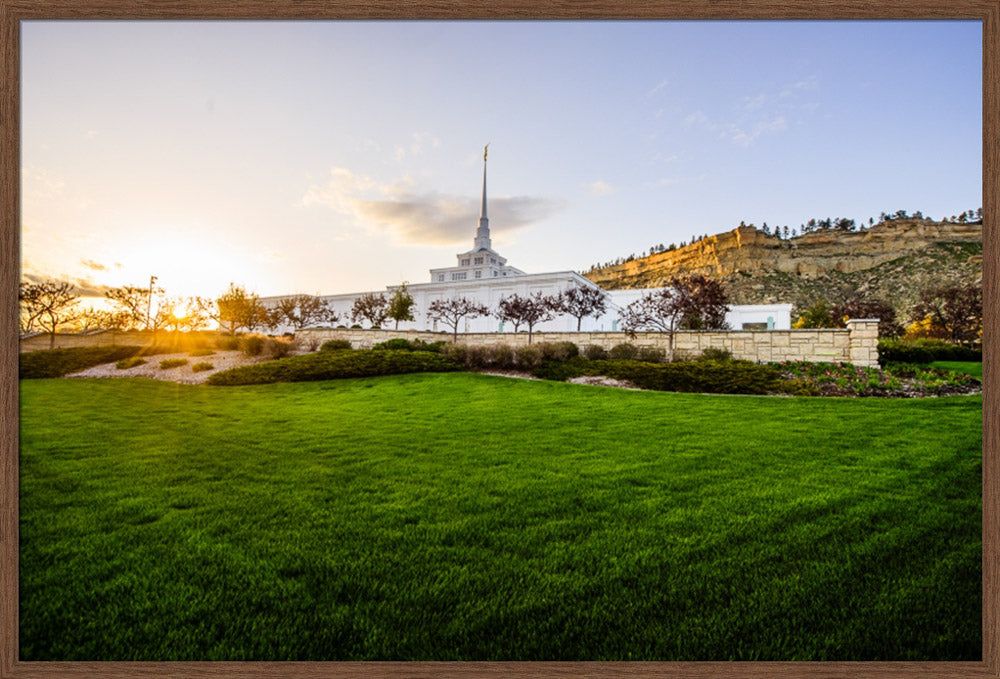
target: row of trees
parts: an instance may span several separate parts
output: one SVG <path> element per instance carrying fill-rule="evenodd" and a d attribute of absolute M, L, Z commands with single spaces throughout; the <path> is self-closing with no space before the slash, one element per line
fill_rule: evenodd
<path fill-rule="evenodd" d="M 21 282 L 19 287 L 20 331 L 26 333 L 38 331 L 50 334 L 50 346 L 54 346 L 55 333 L 67 329 L 79 330 L 96 329 L 161 331 L 193 331 L 202 329 L 214 321 L 224 331 L 234 335 L 240 329 L 252 330 L 290 325 L 297 330 L 316 323 L 335 322 L 339 318 L 321 298 L 305 295 L 298 295 L 281 300 L 276 306 L 269 307 L 261 302 L 257 296 L 234 284 L 218 298 L 164 296 L 164 290 L 156 285 L 154 276 L 147 287 L 129 285 L 108 289 L 105 294 L 109 309 L 83 307 L 78 290 L 68 281 Z"/>
<path fill-rule="evenodd" d="M 669 357 L 673 361 L 675 332 L 682 329 L 701 330 L 726 328 L 725 315 L 729 305 L 724 289 L 719 282 L 702 275 L 671 278 L 663 288 L 647 293 L 626 307 L 621 316 L 622 330 L 633 337 L 637 331 L 661 332 L 669 335 Z M 606 312 L 606 293 L 596 288 L 573 287 L 554 296 L 537 293 L 527 296 L 511 295 L 500 300 L 493 314 L 503 322 L 511 322 L 516 333 L 522 325 L 526 327 L 530 344 L 534 327 L 559 315 L 571 315 L 577 319 L 577 331 L 581 329 L 582 319 L 589 316 L 599 317 Z M 429 307 L 429 317 L 445 322 L 452 329 L 453 337 L 457 341 L 458 326 L 463 319 L 490 315 L 490 311 L 486 306 L 465 298 L 435 300 Z"/>
<path fill-rule="evenodd" d="M 879 337 L 898 337 L 904 334 L 911 337 L 928 337 L 942 339 L 958 344 L 974 344 L 981 338 L 983 309 L 981 284 L 967 284 L 926 288 L 920 292 L 919 301 L 909 309 L 910 325 L 904 329 L 894 308 L 882 300 L 858 297 L 832 304 L 824 300 L 817 301 L 804 312 L 795 323 L 795 328 L 827 328 L 844 327 L 848 318 L 879 318 Z"/>
<path fill-rule="evenodd" d="M 853 219 L 846 217 L 811 219 L 795 228 L 790 229 L 788 225 L 770 227 L 765 221 L 760 227 L 740 221 L 739 227 L 759 228 L 765 235 L 772 235 L 780 239 L 787 240 L 812 232 L 827 230 L 847 232 L 864 231 L 872 226 L 899 219 L 933 219 L 918 210 L 910 214 L 905 210 L 898 210 L 892 213 L 882 212 L 877 221 L 870 217 L 866 225 L 864 221 L 859 224 Z M 619 265 L 651 255 L 675 250 L 708 238 L 708 235 L 692 236 L 691 241 L 682 241 L 679 245 L 672 243 L 668 245 L 656 244 L 637 255 L 633 253 L 627 256 L 592 265 L 588 272 Z M 982 221 L 983 211 L 981 207 L 975 210 L 970 209 L 950 217 L 944 216 L 941 221 L 960 223 Z"/>
<path fill-rule="evenodd" d="M 435 300 L 430 303 L 427 315 L 430 320 L 442 322 L 452 330 L 453 338 L 457 339 L 458 328 L 463 320 L 493 315 L 503 322 L 511 322 L 516 333 L 522 325 L 528 330 L 530 342 L 534 327 L 559 315 L 571 315 L 577 319 L 577 330 L 581 327 L 582 319 L 589 316 L 598 317 L 606 312 L 606 294 L 598 288 L 576 286 L 555 295 L 545 295 L 540 292 L 525 296 L 513 294 L 501 299 L 493 312 L 487 306 L 464 297 Z M 379 328 L 389 319 L 395 320 L 397 328 L 400 320 L 413 320 L 413 300 L 403 286 L 390 297 L 377 293 L 368 293 L 355 300 L 351 315 L 353 321 L 367 320 L 372 328 Z"/>

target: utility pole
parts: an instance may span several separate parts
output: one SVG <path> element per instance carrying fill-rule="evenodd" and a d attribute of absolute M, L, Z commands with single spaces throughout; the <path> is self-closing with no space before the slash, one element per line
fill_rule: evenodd
<path fill-rule="evenodd" d="M 154 284 L 157 279 L 156 276 L 150 276 L 150 284 L 148 292 L 147 305 L 147 330 L 150 329 L 151 323 L 151 302 L 153 291 Z"/>

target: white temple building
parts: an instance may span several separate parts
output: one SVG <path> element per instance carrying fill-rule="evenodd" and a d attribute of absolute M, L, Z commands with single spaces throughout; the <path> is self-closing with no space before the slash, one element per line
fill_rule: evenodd
<path fill-rule="evenodd" d="M 430 269 L 430 282 L 407 284 L 406 289 L 415 301 L 412 311 L 415 320 L 399 322 L 399 330 L 451 330 L 446 325 L 428 317 L 429 306 L 435 300 L 463 297 L 484 305 L 495 313 L 500 300 L 515 293 L 523 297 L 535 294 L 554 295 L 573 287 L 601 288 L 575 271 L 564 271 L 530 274 L 507 264 L 507 260 L 492 248 L 487 210 L 486 154 L 484 150 L 484 163 L 481 213 L 471 249 L 456 255 L 456 266 Z M 725 317 L 731 329 L 790 329 L 792 304 L 771 304 L 767 305 L 731 305 Z M 587 317 L 582 320 L 581 331 L 620 331 L 622 310 L 629 304 L 655 289 L 606 290 L 606 313 L 599 318 Z M 390 285 L 380 291 L 365 291 L 321 296 L 340 318 L 333 326 L 352 326 L 351 311 L 356 299 L 370 292 L 390 296 L 400 285 Z M 513 327 L 498 320 L 496 316 L 463 319 L 459 332 L 513 332 Z M 577 330 L 577 318 L 567 315 L 534 326 L 536 332 L 571 332 Z M 264 305 L 274 305 L 287 295 L 261 298 Z M 289 327 L 278 327 L 277 332 L 290 331 Z M 395 321 L 388 321 L 385 327 L 395 327 Z"/>

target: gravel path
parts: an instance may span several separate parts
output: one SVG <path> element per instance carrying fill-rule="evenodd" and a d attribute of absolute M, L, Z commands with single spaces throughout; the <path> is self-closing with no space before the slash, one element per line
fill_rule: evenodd
<path fill-rule="evenodd" d="M 206 356 L 191 356 L 187 353 L 159 354 L 144 357 L 147 363 L 126 369 L 117 369 L 114 363 L 99 365 L 65 376 L 69 378 L 80 377 L 94 378 L 121 377 L 140 377 L 172 381 L 180 383 L 193 384 L 204 383 L 210 375 L 225 369 L 268 360 L 266 356 L 247 356 L 238 350 L 228 351 L 216 350 L 214 354 Z M 189 363 L 174 368 L 160 369 L 160 361 L 167 359 L 186 359 Z M 192 372 L 192 365 L 202 362 L 212 363 L 214 369 L 198 372 Z"/>

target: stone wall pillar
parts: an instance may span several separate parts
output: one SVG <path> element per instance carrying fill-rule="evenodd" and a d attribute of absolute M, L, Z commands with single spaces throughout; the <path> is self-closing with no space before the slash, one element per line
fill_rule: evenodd
<path fill-rule="evenodd" d="M 879 319 L 849 319 L 846 323 L 849 334 L 849 361 L 856 366 L 873 367 L 878 367 L 878 329 Z"/>

